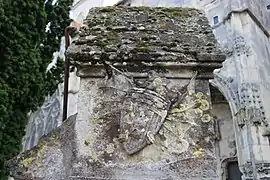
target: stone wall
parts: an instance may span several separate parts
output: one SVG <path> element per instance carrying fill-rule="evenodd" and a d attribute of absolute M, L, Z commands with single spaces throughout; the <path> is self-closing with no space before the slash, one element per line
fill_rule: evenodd
<path fill-rule="evenodd" d="M 268 126 L 270 114 L 266 107 L 270 104 L 269 100 L 270 90 L 268 81 L 269 77 L 269 37 L 268 33 L 263 31 L 247 12 L 236 13 L 232 13 L 230 17 L 224 21 L 214 26 L 214 32 L 223 50 L 228 56 L 223 68 L 215 73 L 216 77 L 214 84 L 218 86 L 229 102 L 230 108 L 232 110 L 238 154 L 239 163 L 245 179 L 256 178 L 266 178 L 269 171 L 269 136 L 270 132 Z M 93 151 L 88 147 L 94 144 L 87 139 L 87 132 L 93 132 L 94 137 L 99 137 L 101 129 L 106 127 L 101 126 L 98 118 L 94 118 L 94 125 L 89 124 L 88 120 L 92 118 L 92 114 L 88 114 L 89 111 L 94 113 L 95 106 L 101 99 L 94 99 L 87 100 L 87 97 L 93 97 L 99 88 L 100 80 L 106 76 L 112 76 L 108 74 L 108 67 L 104 69 L 102 62 L 93 69 L 85 65 L 85 59 L 91 57 L 93 61 L 100 59 L 100 54 L 93 54 L 91 48 L 95 50 L 104 48 L 102 42 L 97 40 L 92 36 L 86 36 L 87 38 L 80 41 L 77 45 L 83 42 L 94 43 L 100 47 L 88 47 L 84 45 L 81 52 L 72 57 L 83 57 L 79 61 L 80 67 L 79 76 L 85 78 L 81 88 L 90 90 L 95 93 L 90 93 L 86 90 L 82 90 L 80 103 L 81 111 L 78 115 L 78 126 L 73 130 L 77 132 L 78 143 L 78 153 L 80 157 L 74 166 L 73 175 L 65 175 L 65 177 L 77 177 L 76 174 L 83 174 L 85 177 L 90 168 L 82 168 L 82 166 L 86 166 L 87 162 L 82 162 L 82 159 L 93 160 L 107 159 L 106 163 L 116 162 L 118 165 L 124 162 L 131 162 L 129 155 L 125 160 L 112 161 L 110 156 L 105 158 L 103 154 L 97 154 L 108 150 L 112 152 L 112 147 L 111 143 L 107 148 L 106 142 L 101 143 L 95 142 L 96 146 Z M 248 6 L 258 19 L 265 27 L 269 27 L 269 11 L 263 11 L 269 1 L 265 0 L 260 3 L 255 2 L 251 1 L 216 1 L 210 3 L 202 0 L 201 5 L 194 1 L 144 1 L 145 5 L 158 6 L 177 6 L 182 4 L 195 7 L 199 6 L 204 8 L 211 23 L 214 16 L 218 15 L 222 21 L 233 10 L 243 9 Z M 125 165 L 126 171 L 118 167 L 109 175 L 104 172 L 110 170 L 102 168 L 95 172 L 104 173 L 104 177 L 117 177 L 123 174 L 128 178 L 135 178 L 129 171 L 132 172 L 137 176 L 142 172 L 141 169 L 148 169 L 143 176 L 161 176 L 160 172 L 154 169 L 160 166 L 153 165 L 153 162 L 159 162 L 156 158 L 165 159 L 175 158 L 175 156 L 160 154 L 152 147 L 156 144 L 150 144 L 137 155 L 135 157 L 135 163 L 146 160 L 153 161 L 149 164 L 150 168 L 142 166 L 136 172 L 137 164 L 129 169 Z M 123 68 L 130 73 L 131 68 L 125 68 L 130 58 L 134 60 L 134 55 L 122 53 L 132 49 L 138 51 L 142 54 L 149 51 L 149 47 L 143 46 L 136 48 L 129 45 L 133 36 L 139 36 L 135 32 L 135 35 L 123 36 L 118 39 L 130 37 L 129 41 L 107 44 L 112 53 L 120 57 L 117 61 L 125 59 L 122 63 L 111 61 L 117 65 L 119 69 Z M 172 67 L 169 71 L 163 71 L 161 74 L 170 79 L 179 79 L 172 81 L 182 85 L 187 84 L 187 79 L 191 79 L 192 70 L 206 66 L 198 65 L 184 65 L 180 63 L 181 70 L 176 68 L 175 64 L 165 64 L 160 62 L 156 64 Z M 234 148 L 230 148 L 233 143 L 229 142 L 232 138 L 226 134 L 223 130 L 231 126 L 228 120 L 221 120 L 225 123 L 221 127 L 221 137 L 220 142 L 216 144 L 219 147 L 226 147 L 224 151 L 220 148 L 217 153 L 220 159 L 230 156 L 235 152 Z M 172 44 L 166 44 L 159 50 L 172 51 L 176 50 L 181 52 L 181 48 L 171 47 Z M 214 106 L 214 111 L 217 115 L 227 119 L 225 115 L 217 110 L 222 107 L 228 109 L 222 105 Z M 107 34 L 108 28 L 95 26 L 97 27 L 92 27 L 94 31 Z M 144 79 L 150 78 L 148 72 L 137 72 L 138 77 Z M 201 79 L 210 78 L 209 73 L 203 74 L 201 70 L 197 78 Z M 177 162 L 172 163 L 177 169 L 188 168 L 188 164 L 181 166 Z M 166 25 L 154 29 L 160 29 L 164 32 L 171 33 Z M 121 31 L 127 28 L 119 25 L 113 27 L 115 31 Z M 203 149 L 197 148 L 193 155 L 201 156 Z M 191 148 L 189 138 L 183 138 L 180 142 L 187 142 Z M 168 175 L 172 177 L 177 176 L 179 172 L 168 171 L 172 174 Z M 143 21 L 147 16 L 141 14 L 138 18 Z M 137 4 L 142 6 L 141 1 L 133 1 L 133 5 Z M 215 169 L 212 173 L 208 170 L 207 175 L 216 173 L 219 170 Z M 105 8 L 104 13 L 112 12 L 110 8 Z M 187 172 L 181 171 L 180 173 L 188 174 L 196 176 L 188 171 Z M 188 58 L 195 60 L 193 55 L 187 54 Z M 148 141 L 151 143 L 152 137 L 149 133 Z M 166 152 L 176 151 L 168 147 Z M 184 146 L 180 148 L 180 152 L 187 148 Z M 120 157 L 126 157 L 121 150 Z M 153 157 L 151 153 L 156 153 L 160 155 Z M 113 50 L 118 48 L 121 50 L 116 53 Z M 143 59 L 151 58 L 151 60 L 157 59 L 151 56 Z M 217 167 L 221 166 L 220 161 L 217 161 Z M 204 172 L 199 166 L 197 171 Z M 91 21 L 85 21 L 89 23 L 97 17 L 92 17 Z M 95 163 L 90 165 L 92 167 L 98 165 Z M 150 29 L 146 29 L 139 27 L 142 31 Z M 147 66 L 147 71 L 153 69 Z M 181 158 L 186 153 L 180 153 Z M 194 41 L 195 44 L 188 46 L 192 47 L 198 42 Z M 168 60 L 174 56 L 167 56 Z M 190 31 L 192 26 L 187 26 Z M 192 127 L 186 132 L 191 132 Z M 186 23 L 194 23 L 187 20 Z M 155 49 L 152 43 L 151 49 Z M 139 69 L 146 66 L 138 66 Z M 115 92 L 109 90 L 109 94 Z M 154 171 L 153 175 L 148 171 Z M 189 153 L 188 158 L 193 156 Z M 140 8 L 139 12 L 145 10 Z M 146 62 L 147 65 L 154 64 Z M 190 136 L 185 133 L 185 137 Z M 99 148 L 104 148 L 100 152 Z M 166 166 L 165 162 L 162 167 Z M 164 41 L 164 37 L 160 38 Z M 116 83 L 107 81 L 109 83 Z M 198 164 L 206 162 L 203 161 Z"/>
<path fill-rule="evenodd" d="M 150 6 L 173 7 L 189 7 L 198 8 L 204 10 L 212 26 L 213 24 L 213 17 L 215 16 L 219 16 L 219 19 L 221 23 L 228 15 L 229 14 L 234 11 L 242 11 L 246 9 L 249 9 L 255 16 L 262 25 L 269 31 L 270 27 L 269 20 L 270 10 L 267 10 L 267 5 L 269 5 L 270 4 L 270 0 L 263 0 L 259 1 L 253 0 L 202 0 L 161 0 L 163 1 L 157 0 L 132 0 L 131 3 L 132 6 Z"/>
<path fill-rule="evenodd" d="M 146 6 L 163 7 L 178 7 L 187 6 L 195 8 L 197 3 L 195 0 L 132 0 L 131 3 L 132 6 Z"/>
<path fill-rule="evenodd" d="M 82 23 L 88 13 L 89 10 L 93 7 L 111 6 L 118 2 L 116 1 L 118 0 L 94 0 L 96 1 L 90 0 L 75 0 L 73 3 L 73 5 L 70 12 L 70 18 L 79 23 Z"/>
<path fill-rule="evenodd" d="M 81 82 L 81 90 L 79 94 L 79 110 L 76 120 L 69 119 L 57 130 L 44 137 L 36 147 L 15 158 L 9 164 L 14 179 L 27 178 L 36 178 L 50 180 L 91 178 L 96 179 L 126 179 L 130 180 L 141 179 L 153 180 L 162 179 L 169 179 L 176 180 L 180 177 L 184 179 L 217 179 L 217 166 L 214 147 L 214 132 L 213 119 L 209 113 L 211 106 L 209 102 L 209 85 L 206 80 L 173 80 L 157 76 L 147 79 L 135 79 L 136 84 L 148 84 L 151 89 L 135 86 L 121 74 L 115 74 L 111 79 L 83 78 Z"/>
<path fill-rule="evenodd" d="M 230 108 L 228 104 L 223 102 L 224 103 L 214 103 L 213 106 L 212 112 L 215 122 L 215 132 L 216 140 L 216 153 L 218 164 L 218 174 L 221 180 L 224 180 L 228 178 L 227 165 L 229 163 L 232 161 L 237 161 L 237 153 L 235 137 L 233 122 L 233 120 Z"/>
<path fill-rule="evenodd" d="M 62 124 L 63 100 L 63 91 L 64 93 L 63 83 L 58 85 L 58 87 L 52 96 L 47 96 L 43 104 L 37 111 L 29 113 L 29 118 L 28 123 L 26 127 L 26 133 L 22 140 L 22 151 L 28 150 L 32 148 L 38 144 L 39 140 L 42 136 L 46 135 L 58 127 Z M 86 15 L 91 7 L 95 6 L 112 5 L 115 3 L 110 0 L 109 4 L 104 4 L 103 0 L 95 1 L 75 0 L 72 8 L 70 12 L 70 18 L 74 20 L 78 23 L 82 23 L 83 19 L 85 19 Z M 76 77 L 76 72 L 71 72 L 70 75 L 69 87 L 68 112 L 68 117 L 77 113 L 77 99 L 78 95 L 77 93 L 79 90 L 80 78 Z M 65 49 L 65 39 L 63 36 L 61 40 L 61 45 L 59 51 L 54 53 L 54 58 L 50 64 L 49 64 L 47 70 L 54 66 L 58 56 L 64 57 Z"/>
<path fill-rule="evenodd" d="M 215 53 L 218 50 L 210 32 L 208 23 L 203 15 L 192 9 L 178 9 L 133 7 L 128 9 L 116 8 L 92 9 L 85 21 L 89 26 L 82 31 L 79 39 L 70 48 L 68 54 L 74 63 L 79 64 L 79 71 L 78 75 L 82 77 L 79 99 L 79 108 L 76 126 L 78 149 L 80 156 L 101 162 L 100 172 L 107 166 L 111 167 L 107 171 L 112 173 L 100 177 L 131 179 L 160 179 L 165 178 L 176 179 L 180 176 L 184 179 L 202 179 L 217 178 L 213 136 L 214 130 L 211 115 L 207 113 L 211 106 L 209 102 L 209 86 L 207 80 L 201 79 L 210 77 L 212 65 L 222 60 L 223 56 L 218 59 Z M 90 173 L 88 168 L 77 168 L 76 172 L 81 175 L 98 177 L 98 170 Z M 102 63 L 110 67 L 114 66 L 121 70 L 113 69 L 113 73 L 101 66 Z M 198 69 L 198 81 L 192 78 L 192 70 Z M 173 99 L 180 95 L 180 105 L 172 105 Z M 201 65 L 206 62 L 210 63 L 207 67 Z M 188 55 L 190 51 L 198 55 Z M 178 40 L 178 46 L 172 42 Z M 105 76 L 109 79 L 99 79 Z M 86 65 L 88 61 L 92 65 Z M 104 62 L 99 60 L 103 57 Z"/>

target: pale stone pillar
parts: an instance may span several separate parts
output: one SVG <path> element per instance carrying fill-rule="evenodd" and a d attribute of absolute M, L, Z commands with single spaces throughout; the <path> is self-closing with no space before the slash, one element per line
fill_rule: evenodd
<path fill-rule="evenodd" d="M 78 161 L 74 165 L 73 173 L 86 177 L 135 180 L 140 179 L 154 180 L 159 179 L 187 180 L 196 179 L 217 179 L 217 163 L 215 151 L 215 134 L 211 112 L 210 93 L 208 80 L 213 77 L 211 72 L 222 64 L 225 57 L 219 50 L 216 41 L 206 18 L 200 11 L 192 9 L 178 9 L 139 7 L 124 8 L 120 7 L 95 8 L 91 10 L 85 21 L 86 26 L 82 30 L 80 38 L 69 47 L 68 55 L 73 63 L 78 67 L 78 75 L 81 79 L 81 83 L 78 101 L 78 113 L 75 126 Z M 197 76 L 193 75 L 197 71 Z"/>

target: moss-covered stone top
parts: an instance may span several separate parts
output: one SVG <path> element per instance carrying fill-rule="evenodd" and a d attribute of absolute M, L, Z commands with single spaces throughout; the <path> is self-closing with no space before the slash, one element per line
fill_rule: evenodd
<path fill-rule="evenodd" d="M 70 47 L 67 53 L 72 62 L 96 62 L 101 59 L 113 62 L 149 61 L 151 62 L 155 61 L 191 62 L 219 62 L 225 59 L 217 47 L 217 42 L 207 19 L 201 11 L 189 8 L 133 7 L 104 7 L 100 8 L 92 8 L 89 13 L 84 23 L 86 27 L 82 28 L 80 32 L 79 37 Z"/>

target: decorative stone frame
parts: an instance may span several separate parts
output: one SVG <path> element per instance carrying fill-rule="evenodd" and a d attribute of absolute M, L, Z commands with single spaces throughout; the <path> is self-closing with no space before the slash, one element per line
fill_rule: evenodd
<path fill-rule="evenodd" d="M 238 160 L 237 156 L 232 157 L 226 158 L 221 161 L 221 179 L 224 180 L 228 180 L 228 168 L 227 168 L 229 164 L 229 163 L 234 162 L 238 162 Z"/>

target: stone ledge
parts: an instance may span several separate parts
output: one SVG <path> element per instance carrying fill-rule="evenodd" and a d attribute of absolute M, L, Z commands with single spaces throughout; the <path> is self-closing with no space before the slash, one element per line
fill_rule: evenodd
<path fill-rule="evenodd" d="M 125 65 L 118 63 L 114 65 L 114 67 L 120 70 L 128 71 L 128 74 L 132 76 L 134 78 L 148 78 L 149 74 L 147 72 L 154 69 L 161 72 L 164 76 L 165 77 L 169 79 L 189 79 L 192 77 L 193 71 L 197 71 L 198 73 L 197 79 L 210 79 L 214 78 L 212 73 L 215 68 L 220 68 L 221 65 L 218 63 L 186 63 L 188 64 L 180 63 L 156 63 L 152 65 L 148 65 L 147 67 L 147 64 L 141 65 L 143 64 L 137 65 Z M 106 70 L 103 65 L 99 64 L 96 65 L 82 64 L 77 67 L 79 68 L 78 69 L 77 76 L 84 78 L 90 77 L 93 78 L 104 78 L 107 74 Z"/>

